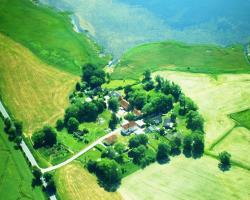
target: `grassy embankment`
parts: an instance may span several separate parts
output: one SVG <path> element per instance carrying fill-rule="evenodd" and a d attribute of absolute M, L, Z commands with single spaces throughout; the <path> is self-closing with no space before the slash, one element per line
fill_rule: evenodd
<path fill-rule="evenodd" d="M 66 200 L 79 200 L 83 199 L 100 200 L 120 200 L 122 199 L 120 195 L 116 192 L 112 193 L 110 193 L 106 191 L 98 185 L 96 177 L 88 172 L 87 170 L 83 168 L 81 164 L 76 161 L 56 171 L 55 178 L 55 179 L 57 186 L 58 195 L 61 199 Z"/>
<path fill-rule="evenodd" d="M 115 69 L 112 75 L 112 79 L 138 79 L 145 70 L 145 69 L 149 69 L 154 72 L 155 71 L 169 70 L 211 74 L 230 73 L 250 73 L 250 67 L 245 58 L 242 46 L 238 45 L 224 48 L 222 47 L 210 45 L 189 45 L 177 42 L 162 42 L 160 43 L 154 43 L 142 45 L 134 48 L 125 53 L 121 60 L 120 64 Z"/>
<path fill-rule="evenodd" d="M 65 71 L 75 74 L 79 74 L 82 64 L 88 62 L 104 65 L 108 58 L 99 58 L 99 47 L 85 35 L 74 32 L 68 13 L 55 12 L 54 10 L 44 6 L 34 4 L 28 0 L 1 0 L 0 7 L 0 32 L 8 36 L 17 42 L 28 48 L 44 62 Z"/>
<path fill-rule="evenodd" d="M 0 117 L 0 161 L 1 159 L 0 166 L 0 189 L 1 199 L 7 200 L 20 199 L 44 200 L 46 199 L 43 193 L 41 188 L 37 187 L 33 189 L 31 185 L 33 176 L 29 167 L 21 151 L 14 149 L 14 144 L 9 141 L 6 134 L 3 131 L 3 122 Z"/>

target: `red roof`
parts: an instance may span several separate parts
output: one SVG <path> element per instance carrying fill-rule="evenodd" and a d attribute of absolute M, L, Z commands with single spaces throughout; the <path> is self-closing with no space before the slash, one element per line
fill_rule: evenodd
<path fill-rule="evenodd" d="M 131 121 L 127 123 L 122 126 L 123 129 L 128 130 L 129 128 L 133 128 L 137 126 L 137 124 L 133 121 Z"/>
<path fill-rule="evenodd" d="M 117 136 L 115 135 L 113 135 L 109 137 L 104 140 L 104 143 L 108 145 L 111 145 L 115 143 L 117 139 Z"/>
<path fill-rule="evenodd" d="M 129 103 L 129 102 L 122 98 L 120 101 L 120 105 L 126 110 L 128 110 L 130 104 Z"/>
<path fill-rule="evenodd" d="M 140 110 L 134 109 L 133 112 L 136 116 L 141 116 L 142 114 L 142 112 Z"/>

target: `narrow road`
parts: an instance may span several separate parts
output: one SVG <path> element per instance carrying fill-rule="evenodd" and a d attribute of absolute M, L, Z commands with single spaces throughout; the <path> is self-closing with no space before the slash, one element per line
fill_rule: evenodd
<path fill-rule="evenodd" d="M 4 119 L 9 118 L 10 120 L 10 117 L 4 107 L 0 99 L 0 111 L 2 114 L 4 118 Z"/>
<path fill-rule="evenodd" d="M 67 160 L 57 165 L 51 167 L 45 168 L 40 168 L 42 172 L 43 173 L 47 172 L 52 171 L 59 168 L 64 166 L 68 164 L 84 154 L 93 148 L 98 144 L 99 144 L 104 140 L 109 137 L 118 133 L 121 131 L 121 128 L 119 128 L 115 130 L 100 138 L 78 153 L 73 156 Z"/>

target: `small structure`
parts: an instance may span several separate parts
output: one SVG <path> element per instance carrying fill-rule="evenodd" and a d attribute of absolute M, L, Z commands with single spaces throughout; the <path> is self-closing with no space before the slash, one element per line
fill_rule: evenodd
<path fill-rule="evenodd" d="M 168 118 L 164 120 L 164 124 L 163 125 L 165 129 L 172 129 L 174 127 L 174 123 L 172 122 L 170 118 Z"/>
<path fill-rule="evenodd" d="M 120 101 L 120 105 L 123 109 L 127 111 L 129 109 L 130 103 L 123 98 L 121 98 Z"/>
<path fill-rule="evenodd" d="M 118 91 L 111 91 L 109 95 L 111 97 L 115 97 L 119 99 L 123 97 L 122 96 Z"/>
<path fill-rule="evenodd" d="M 155 131 L 155 127 L 154 126 L 150 126 L 146 128 L 145 131 L 147 133 L 151 133 Z"/>
<path fill-rule="evenodd" d="M 134 132 L 136 134 L 134 135 L 139 135 L 144 134 L 144 133 L 143 129 L 140 128 L 138 129 Z"/>
<path fill-rule="evenodd" d="M 145 121 L 144 123 L 143 119 L 139 120 L 138 120 L 134 123 L 136 123 L 138 127 L 143 128 L 145 127 Z"/>
<path fill-rule="evenodd" d="M 124 123 L 122 126 L 121 134 L 122 133 L 124 135 L 129 135 L 134 132 L 137 128 L 137 126 L 135 122 L 133 121 L 129 121 L 131 122 Z"/>
<path fill-rule="evenodd" d="M 135 109 L 134 108 L 133 113 L 136 117 L 138 117 L 142 116 L 142 112 L 139 110 Z"/>
<path fill-rule="evenodd" d="M 89 97 L 88 97 L 84 100 L 87 102 L 91 102 L 93 100 Z"/>
<path fill-rule="evenodd" d="M 104 140 L 103 143 L 105 146 L 110 146 L 114 144 L 117 140 L 117 136 L 115 135 L 113 135 L 109 137 Z"/>
<path fill-rule="evenodd" d="M 162 119 L 161 115 L 158 115 L 147 119 L 147 122 L 153 125 L 158 125 L 162 123 Z"/>

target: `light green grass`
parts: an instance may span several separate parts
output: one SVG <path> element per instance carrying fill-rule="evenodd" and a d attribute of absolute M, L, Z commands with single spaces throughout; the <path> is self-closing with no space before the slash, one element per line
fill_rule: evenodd
<path fill-rule="evenodd" d="M 75 74 L 79 74 L 81 65 L 88 62 L 92 62 L 103 66 L 106 62 L 108 58 L 99 58 L 99 50 L 96 44 L 85 35 L 74 32 L 68 13 L 61 13 L 47 7 L 33 4 L 31 0 L 0 0 L 0 32 L 3 33 L 16 41 L 27 47 L 41 59 L 45 62 L 65 71 Z"/>
<path fill-rule="evenodd" d="M 249 109 L 236 113 L 230 115 L 232 119 L 233 119 L 237 122 L 238 122 L 240 126 L 243 126 L 249 129 L 250 131 L 250 109 Z"/>
<path fill-rule="evenodd" d="M 210 74 L 231 73 L 250 73 L 250 66 L 247 62 L 245 58 L 242 46 L 238 45 L 233 46 L 224 48 L 222 47 L 210 45 L 188 45 L 183 43 L 175 42 L 161 42 L 159 43 L 145 44 L 134 48 L 125 53 L 121 60 L 121 62 L 115 69 L 112 78 L 117 79 L 122 79 L 126 78 L 131 79 L 138 79 L 146 69 L 150 69 L 152 71 L 167 70 L 171 70 L 195 72 L 206 73 Z"/>
<path fill-rule="evenodd" d="M 250 132 L 248 129 L 241 127 L 236 127 L 238 128 L 234 128 L 227 137 L 222 140 L 219 144 L 214 147 L 213 151 L 218 154 L 219 153 L 223 151 L 228 151 L 232 156 L 232 158 L 231 159 L 244 164 L 250 166 L 250 159 L 249 155 L 250 147 Z"/>
<path fill-rule="evenodd" d="M 190 200 L 194 199 L 205 200 L 214 200 L 218 199 L 225 200 L 237 200 L 241 199 L 243 200 L 248 199 L 250 194 L 249 190 L 250 184 L 249 180 L 250 176 L 250 172 L 246 170 L 233 166 L 231 170 L 224 173 L 219 170 L 218 165 L 218 160 L 205 156 L 198 160 L 184 158 L 183 156 L 179 156 L 170 160 L 170 163 L 162 165 L 154 164 L 129 176 L 124 179 L 120 189 L 118 190 L 121 194 L 124 200 L 146 200 L 150 199 L 159 200 L 165 199 L 172 200 L 181 199 Z"/>
<path fill-rule="evenodd" d="M 8 200 L 21 199 L 40 200 L 44 200 L 46 199 L 43 193 L 41 188 L 37 187 L 33 189 L 31 186 L 33 176 L 29 167 L 23 155 L 20 150 L 15 150 L 13 144 L 8 141 L 7 136 L 3 131 L 3 123 L 1 118 L 0 121 L 0 161 L 1 159 L 0 166 L 0 189 L 1 199 Z"/>
<path fill-rule="evenodd" d="M 109 82 L 111 83 L 106 83 L 101 87 L 108 89 L 116 89 L 120 87 L 124 87 L 128 85 L 132 85 L 136 83 L 135 80 L 123 79 L 125 80 L 113 80 Z"/>

